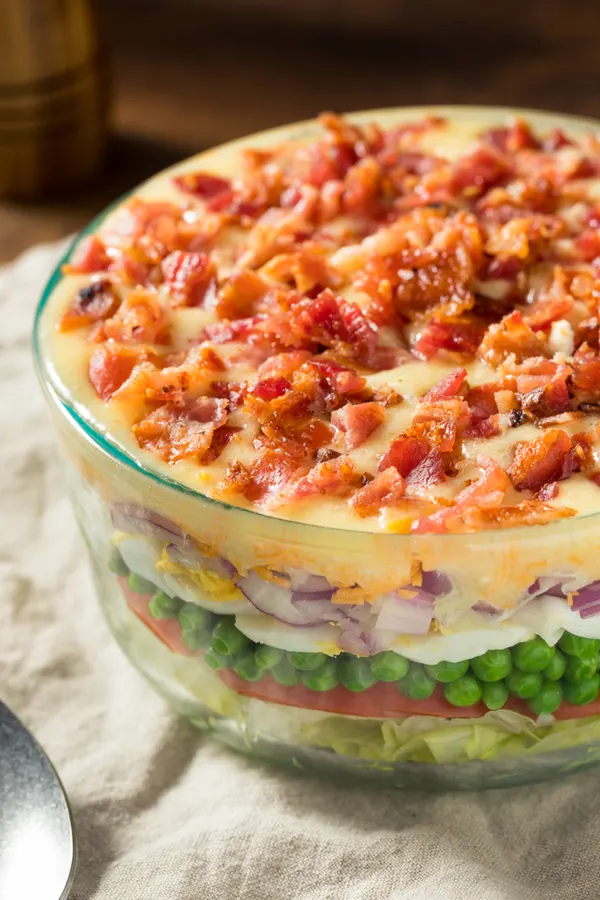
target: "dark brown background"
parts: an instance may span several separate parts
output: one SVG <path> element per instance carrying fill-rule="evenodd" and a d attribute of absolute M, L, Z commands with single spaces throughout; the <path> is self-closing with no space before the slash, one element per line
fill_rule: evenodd
<path fill-rule="evenodd" d="M 110 200 L 154 171 L 191 153 L 245 133 L 313 115 L 323 109 L 342 111 L 381 106 L 429 103 L 481 103 L 527 106 L 600 116 L 600 54 L 598 50 L 600 2 L 507 0 L 492 11 L 486 3 L 376 0 L 254 0 L 104 0 L 102 11 L 114 76 L 113 134 L 107 166 L 95 184 L 62 202 L 27 206 L 11 203 L 0 204 L 0 259 L 7 260 L 35 242 L 54 239 L 80 227 Z"/>

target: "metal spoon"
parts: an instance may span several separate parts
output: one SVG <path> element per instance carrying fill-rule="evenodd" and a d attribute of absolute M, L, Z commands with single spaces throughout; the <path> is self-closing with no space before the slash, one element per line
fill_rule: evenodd
<path fill-rule="evenodd" d="M 75 870 L 76 852 L 72 817 L 63 787 L 52 765 L 38 743 L 11 711 L 0 700 L 0 899 L 5 900 L 65 900 L 71 886 Z"/>

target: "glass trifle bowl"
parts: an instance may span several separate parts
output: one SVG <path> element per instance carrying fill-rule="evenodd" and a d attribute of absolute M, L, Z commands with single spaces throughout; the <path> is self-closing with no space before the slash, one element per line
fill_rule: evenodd
<path fill-rule="evenodd" d="M 600 577 L 599 376 L 597 295 L 600 259 L 600 148 L 592 121 L 504 109 L 416 108 L 336 116 L 266 132 L 193 158 L 154 178 L 98 218 L 79 236 L 51 278 L 37 310 L 34 339 L 37 368 L 68 468 L 70 490 L 107 622 L 128 657 L 176 711 L 235 748 L 302 769 L 318 769 L 393 786 L 439 789 L 506 786 L 567 774 L 600 761 Z"/>

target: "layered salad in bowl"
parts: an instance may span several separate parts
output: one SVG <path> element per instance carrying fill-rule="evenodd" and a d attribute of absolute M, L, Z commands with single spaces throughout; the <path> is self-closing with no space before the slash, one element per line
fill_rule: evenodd
<path fill-rule="evenodd" d="M 462 787 L 511 784 L 575 770 L 600 760 L 600 143 L 594 123 L 537 113 L 443 107 L 338 115 L 253 136 L 191 159 L 152 179 L 103 215 L 76 241 L 45 291 L 34 326 L 38 368 L 69 467 L 71 490 L 107 619 L 129 657 L 181 713 L 236 747 L 302 767 L 318 766 L 395 785 Z"/>

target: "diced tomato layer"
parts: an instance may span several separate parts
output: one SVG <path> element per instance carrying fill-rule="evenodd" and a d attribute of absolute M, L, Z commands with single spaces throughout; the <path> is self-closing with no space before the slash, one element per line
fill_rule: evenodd
<path fill-rule="evenodd" d="M 152 594 L 140 594 L 132 591 L 126 577 L 118 577 L 118 581 L 130 609 L 152 632 L 156 637 L 174 653 L 185 656 L 194 656 L 194 652 L 183 642 L 181 635 L 181 627 L 177 619 L 156 619 L 149 611 L 149 604 L 152 599 Z"/>

